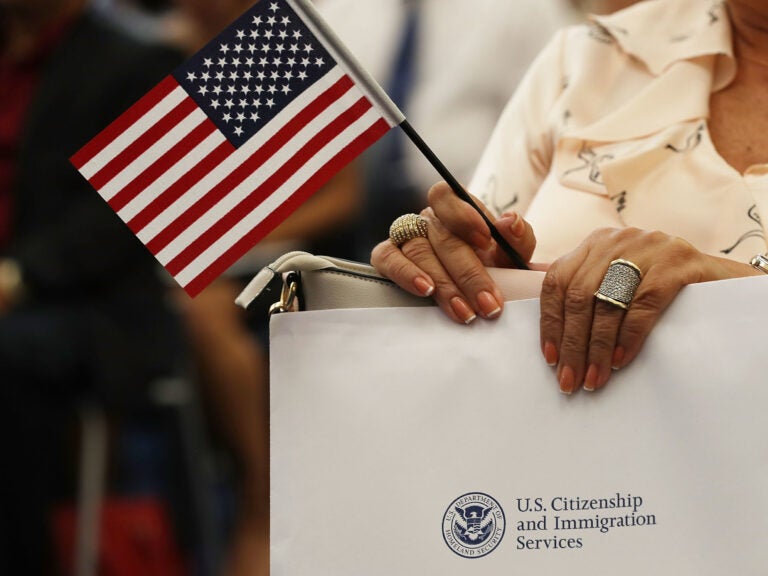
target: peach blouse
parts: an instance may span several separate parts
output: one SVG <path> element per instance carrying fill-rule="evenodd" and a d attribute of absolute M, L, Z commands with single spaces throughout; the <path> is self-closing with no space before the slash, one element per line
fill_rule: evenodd
<path fill-rule="evenodd" d="M 532 224 L 539 240 L 533 261 L 548 262 L 574 248 L 595 228 L 604 226 L 654 229 L 686 239 L 704 252 L 746 262 L 755 254 L 766 252 L 766 227 L 759 214 L 768 214 L 768 161 L 739 173 L 718 154 L 708 134 L 709 95 L 733 82 L 736 70 L 727 11 L 722 2 L 707 0 L 649 0 L 607 17 L 594 17 L 591 24 L 562 29 L 538 57 L 498 122 L 469 188 L 498 214 L 511 209 L 521 211 Z"/>

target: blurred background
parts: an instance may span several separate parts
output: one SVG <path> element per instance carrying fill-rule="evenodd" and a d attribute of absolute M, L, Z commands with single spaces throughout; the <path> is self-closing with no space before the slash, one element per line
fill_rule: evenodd
<path fill-rule="evenodd" d="M 103 576 L 142 575 L 259 576 L 268 574 L 269 491 L 267 310 L 245 313 L 233 305 L 234 298 L 256 271 L 282 253 L 296 249 L 366 261 L 373 244 L 386 237 L 389 223 L 401 213 L 419 210 L 438 175 L 396 129 L 342 171 L 236 265 L 192 301 L 174 286 L 150 255 L 68 162 L 68 158 L 156 83 L 254 3 L 245 0 L 0 0 L 0 404 L 4 411 L 0 432 L 4 457 L 0 485 L 0 574 Z M 584 22 L 587 12 L 606 13 L 633 3 L 623 0 L 314 0 L 317 7 L 458 179 L 466 182 L 500 113 L 532 60 L 559 27 Z"/>

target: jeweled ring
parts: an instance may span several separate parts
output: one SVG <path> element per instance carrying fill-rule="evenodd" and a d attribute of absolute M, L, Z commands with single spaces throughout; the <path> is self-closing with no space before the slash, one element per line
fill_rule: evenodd
<path fill-rule="evenodd" d="M 621 259 L 617 259 L 612 261 L 609 266 L 599 288 L 594 295 L 597 299 L 604 301 L 623 309 L 628 309 L 642 278 L 642 273 L 637 265 L 629 261 Z"/>
<path fill-rule="evenodd" d="M 416 214 L 405 214 L 394 220 L 389 229 L 389 236 L 392 243 L 399 247 L 408 241 L 418 237 L 427 238 L 427 220 Z"/>

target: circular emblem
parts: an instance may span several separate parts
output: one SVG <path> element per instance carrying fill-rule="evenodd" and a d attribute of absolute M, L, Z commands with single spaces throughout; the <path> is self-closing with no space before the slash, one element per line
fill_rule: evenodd
<path fill-rule="evenodd" d="M 485 493 L 477 492 L 472 492 L 463 495 L 454 500 L 448 507 L 444 515 L 442 526 L 443 538 L 450 549 L 457 554 L 466 558 L 478 558 L 486 555 L 493 551 L 502 540 L 505 530 L 505 517 L 503 509 L 495 499 Z"/>

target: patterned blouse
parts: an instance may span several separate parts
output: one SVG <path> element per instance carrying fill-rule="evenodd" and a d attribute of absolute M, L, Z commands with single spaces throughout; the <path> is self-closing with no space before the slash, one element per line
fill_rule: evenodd
<path fill-rule="evenodd" d="M 591 24 L 568 28 L 558 33 L 532 66 L 499 121 L 469 188 L 498 214 L 511 209 L 521 211 L 532 224 L 539 240 L 533 261 L 548 262 L 576 247 L 594 228 L 605 226 L 653 229 L 686 239 L 703 252 L 746 262 L 756 254 L 766 252 L 766 227 L 759 214 L 768 214 L 768 160 L 739 173 L 720 156 L 709 137 L 708 124 L 710 94 L 727 86 L 736 75 L 727 10 L 722 2 L 710 0 L 651 0 L 606 17 L 595 17 Z"/>

